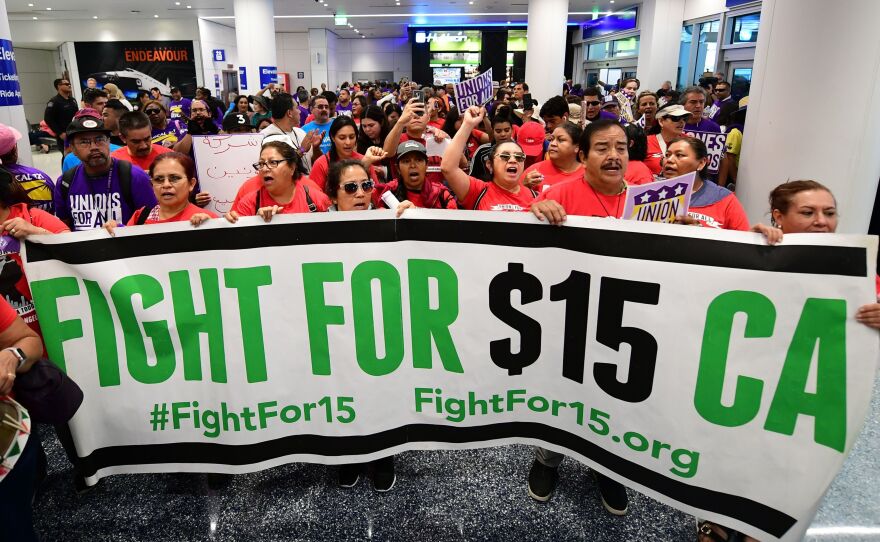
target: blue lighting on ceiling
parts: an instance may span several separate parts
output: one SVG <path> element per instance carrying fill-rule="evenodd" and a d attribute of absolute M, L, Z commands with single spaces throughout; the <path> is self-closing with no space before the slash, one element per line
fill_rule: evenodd
<path fill-rule="evenodd" d="M 449 29 L 449 30 L 466 27 L 527 27 L 527 22 L 513 22 L 509 24 L 505 22 L 499 22 L 497 23 L 491 22 L 489 23 L 472 23 L 450 24 L 409 24 L 408 27 L 415 28 Z M 580 26 L 581 23 L 571 22 L 566 24 L 569 26 Z"/>

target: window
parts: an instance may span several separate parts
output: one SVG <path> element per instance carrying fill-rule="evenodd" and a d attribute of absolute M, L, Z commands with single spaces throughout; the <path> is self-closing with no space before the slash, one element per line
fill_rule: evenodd
<path fill-rule="evenodd" d="M 596 43 L 589 45 L 588 56 L 588 60 L 601 60 L 605 59 L 610 58 L 611 54 L 611 42 L 603 42 L 599 43 Z"/>
<path fill-rule="evenodd" d="M 639 47 L 639 36 L 625 38 L 611 41 L 596 43 L 589 45 L 587 60 L 603 60 L 613 58 L 619 58 L 634 57 L 638 55 Z"/>
<path fill-rule="evenodd" d="M 682 89 L 688 85 L 687 80 L 692 40 L 693 42 L 693 24 L 687 24 L 682 27 L 679 58 L 676 84 L 676 88 Z"/>
<path fill-rule="evenodd" d="M 718 34 L 720 26 L 720 20 L 714 20 L 699 24 L 699 32 L 696 64 L 692 83 L 696 84 L 704 72 L 714 72 L 716 65 L 718 53 Z"/>
<path fill-rule="evenodd" d="M 753 13 L 732 18 L 730 26 L 731 30 L 730 41 L 731 44 L 744 43 L 756 43 L 757 41 L 760 19 L 760 13 Z"/>

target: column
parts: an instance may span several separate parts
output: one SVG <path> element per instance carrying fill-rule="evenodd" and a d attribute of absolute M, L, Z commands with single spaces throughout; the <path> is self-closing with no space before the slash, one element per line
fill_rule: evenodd
<path fill-rule="evenodd" d="M 826 0 L 763 0 L 747 118 L 737 184 L 737 195 L 747 211 L 750 221 L 769 223 L 768 197 L 770 190 L 786 180 L 809 179 L 826 184 L 836 196 L 840 215 L 838 231 L 842 233 L 866 233 L 869 224 L 880 174 L 880 74 L 880 42 L 877 38 L 876 21 L 880 20 L 880 3 L 875 0 L 850 0 L 845 9 L 830 11 Z M 834 93 L 839 86 L 841 94 Z"/>
<path fill-rule="evenodd" d="M 676 81 L 685 4 L 685 0 L 644 0 L 639 10 L 640 37 L 637 76 L 641 83 L 641 90 L 657 90 L 665 80 Z"/>
<path fill-rule="evenodd" d="M 308 33 L 311 77 L 312 87 L 320 90 L 321 83 L 327 83 L 329 89 L 328 46 L 328 31 L 323 28 L 318 29 L 309 29 Z"/>
<path fill-rule="evenodd" d="M 242 85 L 240 76 L 240 94 L 254 94 L 269 82 L 277 82 L 277 70 L 274 15 L 274 6 L 272 0 L 234 0 L 234 10 L 236 29 L 236 40 L 239 72 L 244 67 L 245 73 L 246 85 Z"/>
<path fill-rule="evenodd" d="M 529 4 L 527 33 L 528 45 L 526 55 L 526 80 L 533 98 L 542 104 L 550 98 L 561 94 L 564 81 L 564 67 L 568 14 L 568 0 L 531 0 Z M 499 80 L 504 78 L 493 73 L 494 78 Z"/>
<path fill-rule="evenodd" d="M 19 162 L 28 165 L 32 165 L 32 158 L 28 135 L 28 127 L 24 110 L 14 53 L 6 5 L 6 0 L 0 0 L 0 123 L 10 126 L 21 132 L 22 136 L 18 143 Z"/>

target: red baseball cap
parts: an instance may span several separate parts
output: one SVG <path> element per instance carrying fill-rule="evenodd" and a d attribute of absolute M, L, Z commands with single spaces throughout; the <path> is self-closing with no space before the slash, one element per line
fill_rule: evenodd
<path fill-rule="evenodd" d="M 544 127 L 540 122 L 530 121 L 523 124 L 518 131 L 517 137 L 517 141 L 524 151 L 529 156 L 539 156 L 543 151 L 543 147 L 545 139 L 545 131 Z"/>

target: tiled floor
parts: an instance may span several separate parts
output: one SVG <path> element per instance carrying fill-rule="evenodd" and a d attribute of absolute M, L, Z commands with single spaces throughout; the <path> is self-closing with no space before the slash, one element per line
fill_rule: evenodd
<path fill-rule="evenodd" d="M 630 514 L 621 518 L 610 516 L 601 506 L 595 485 L 585 466 L 568 459 L 560 466 L 561 481 L 557 492 L 547 505 L 534 502 L 526 493 L 526 476 L 533 457 L 529 446 L 509 446 L 480 450 L 401 453 L 397 459 L 398 482 L 390 493 L 378 494 L 364 479 L 353 489 L 337 488 L 335 467 L 295 464 L 233 478 L 228 488 L 210 489 L 205 474 L 121 475 L 108 477 L 94 490 L 80 497 L 73 491 L 68 463 L 50 428 L 45 438 L 50 461 L 48 478 L 34 508 L 39 531 L 46 540 L 76 541 L 355 540 L 493 541 L 498 540 L 695 541 L 694 518 L 630 490 Z M 844 468 L 829 491 L 806 539 L 812 542 L 880 540 L 880 500 L 876 484 L 880 474 L 880 387 L 877 383 L 869 420 Z"/>

